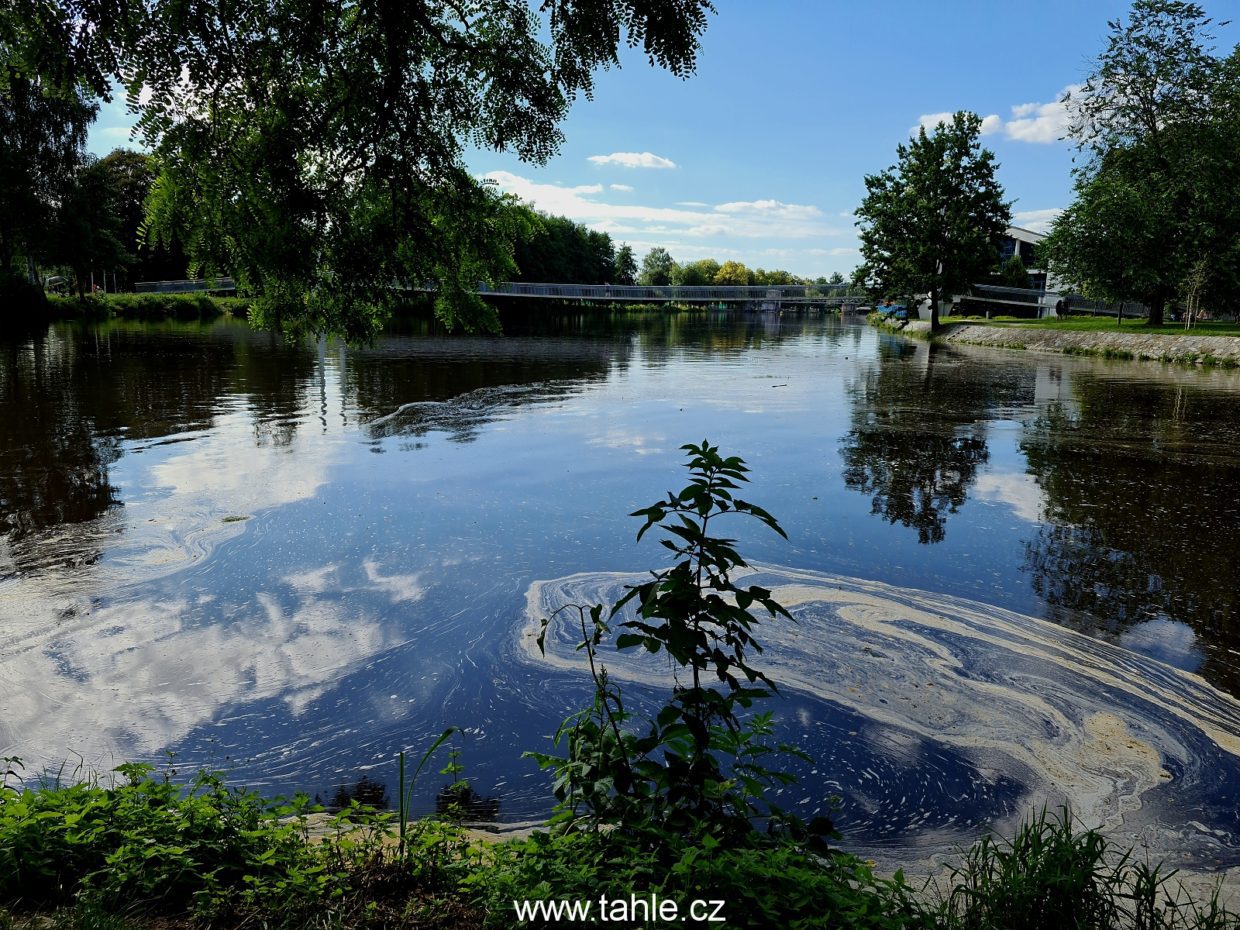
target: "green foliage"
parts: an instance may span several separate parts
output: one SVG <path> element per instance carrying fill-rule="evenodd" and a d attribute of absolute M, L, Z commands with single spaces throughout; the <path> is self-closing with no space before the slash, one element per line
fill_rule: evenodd
<path fill-rule="evenodd" d="M 70 268 L 73 272 L 79 297 L 85 293 L 93 270 L 100 271 L 100 277 L 109 270 L 129 262 L 133 259 L 120 239 L 123 233 L 108 170 L 99 160 L 90 157 L 85 160 L 65 186 L 48 232 L 45 257 Z"/>
<path fill-rule="evenodd" d="M 112 79 L 124 85 L 141 137 L 155 151 L 160 174 L 151 192 L 149 233 L 160 244 L 178 235 L 197 270 L 230 274 L 258 298 L 254 320 L 292 332 L 333 331 L 358 340 L 375 333 L 396 295 L 391 286 L 436 287 L 440 319 L 467 327 L 496 328 L 494 312 L 472 294 L 479 282 L 493 282 L 511 274 L 512 244 L 523 232 L 508 203 L 464 165 L 468 146 L 512 151 L 527 162 L 544 163 L 563 141 L 559 126 L 577 95 L 590 95 L 596 69 L 617 65 L 622 41 L 640 48 L 650 61 L 683 78 L 692 72 L 711 5 L 705 0 L 607 0 L 587 4 L 555 0 L 533 7 L 522 0 L 489 0 L 466 7 L 443 0 L 369 4 L 324 4 L 316 0 L 210 0 L 192 5 L 135 0 L 83 4 L 69 0 L 11 0 L 0 13 L 0 27 L 21 64 L 61 82 L 86 83 L 103 95 Z"/>
<path fill-rule="evenodd" d="M 637 276 L 638 272 L 636 260 L 631 246 L 624 244 L 616 251 L 615 262 L 615 283 L 622 285 L 633 285 L 637 283 Z"/>
<path fill-rule="evenodd" d="M 227 787 L 217 773 L 200 772 L 184 787 L 154 774 L 150 766 L 127 763 L 116 770 L 128 781 L 106 789 L 97 783 L 32 786 L 19 792 L 11 773 L 0 791 L 0 905 L 44 912 L 77 901 L 79 906 L 64 913 L 66 927 L 122 927 L 117 915 L 192 914 L 203 923 L 234 926 L 256 921 L 265 926 L 388 926 L 425 911 L 458 916 L 470 910 L 459 898 L 442 903 L 439 897 L 455 890 L 468 843 L 457 829 L 428 819 L 408 825 L 395 846 L 390 814 L 369 810 L 354 800 L 334 818 L 320 822 L 321 842 L 311 842 L 308 799 L 266 801 L 253 792 Z M 414 926 L 437 926 L 432 920 Z"/>
<path fill-rule="evenodd" d="M 555 835 L 540 833 L 528 840 L 503 844 L 483 853 L 479 866 L 465 878 L 463 887 L 483 907 L 486 927 L 500 928 L 514 926 L 513 901 L 536 899 L 592 901 L 597 912 L 600 895 L 612 900 L 654 896 L 686 908 L 692 900 L 721 901 L 725 927 L 763 929 L 774 927 L 800 928 L 847 927 L 857 930 L 917 930 L 934 926 L 930 910 L 919 903 L 898 874 L 893 880 L 878 879 L 867 864 L 847 855 L 809 856 L 794 843 L 723 843 L 708 835 L 693 842 L 670 836 L 658 851 L 650 850 L 617 833 L 579 833 Z M 694 926 L 690 922 L 652 922 L 645 926 Z"/>
<path fill-rule="evenodd" d="M 237 316 L 246 316 L 253 303 L 252 298 L 216 297 L 205 294 L 148 293 L 136 294 L 123 293 L 119 294 L 96 294 L 78 298 L 50 296 L 47 300 L 55 311 L 64 316 L 82 315 L 91 316 L 115 315 L 124 318 L 155 320 L 168 318 L 183 319 L 208 319 L 227 313 Z"/>
<path fill-rule="evenodd" d="M 981 119 L 975 113 L 959 112 L 928 135 L 921 127 L 916 138 L 897 147 L 897 165 L 865 178 L 867 194 L 857 211 L 863 260 L 853 279 L 878 294 L 930 294 L 933 330 L 938 328 L 938 300 L 959 292 L 991 271 L 998 259 L 993 243 L 1010 222 L 1010 208 L 996 179 L 994 154 L 980 146 Z"/>
<path fill-rule="evenodd" d="M 1018 254 L 1014 254 L 1002 264 L 999 271 L 998 284 L 1002 286 L 1014 288 L 1029 288 L 1029 275 L 1022 259 Z"/>
<path fill-rule="evenodd" d="M 766 270 L 759 268 L 753 272 L 753 284 L 770 286 L 803 284 L 808 283 L 805 279 L 781 269 Z"/>
<path fill-rule="evenodd" d="M 135 282 L 180 279 L 187 277 L 188 261 L 175 239 L 165 247 L 146 241 L 143 233 L 146 223 L 146 202 L 156 177 L 156 165 L 152 156 L 125 148 L 117 148 L 99 161 L 98 168 L 105 178 L 109 207 L 117 221 L 120 244 L 131 257 L 127 267 L 120 270 L 121 287 L 132 286 Z"/>
<path fill-rule="evenodd" d="M 730 260 L 723 263 L 714 276 L 713 283 L 720 285 L 738 285 L 745 286 L 755 284 L 753 274 L 744 264 Z"/>
<path fill-rule="evenodd" d="M 763 799 L 767 786 L 793 783 L 794 777 L 767 764 L 778 753 L 800 755 L 790 746 L 769 744 L 773 729 L 770 714 L 755 714 L 742 723 L 741 713 L 775 690 L 772 681 L 751 663 L 750 653 L 762 651 L 753 633 L 759 618 L 751 608 L 770 618 L 793 619 L 765 588 L 734 582 L 732 573 L 747 567 L 730 538 L 711 536 L 711 522 L 729 514 L 750 517 L 782 536 L 784 531 L 769 513 L 735 495 L 749 472 L 740 457 L 726 457 L 705 441 L 687 447 L 690 484 L 632 515 L 644 519 L 637 540 L 656 525 L 667 534 L 660 542 L 676 559 L 671 567 L 652 572 L 650 581 L 632 587 L 605 615 L 603 605 L 573 606 L 595 688 L 593 706 L 567 719 L 555 739 L 566 746 L 565 757 L 531 753 L 538 762 L 555 773 L 554 791 L 561 805 L 556 821 L 571 829 L 597 830 L 606 823 L 662 843 L 669 836 L 750 836 L 756 816 L 767 819 L 769 827 L 816 844 L 833 829 L 826 817 L 804 824 Z M 598 657 L 599 647 L 615 626 L 615 648 L 667 654 L 679 676 L 670 696 L 641 735 Z M 553 618 L 544 619 L 540 648 Z M 636 610 L 624 620 L 630 602 Z"/>
<path fill-rule="evenodd" d="M 288 804 L 266 802 L 254 794 L 227 788 L 216 774 L 200 773 L 184 792 L 169 779 L 153 777 L 151 767 L 127 763 L 117 770 L 128 782 L 111 788 L 88 784 L 26 790 L 0 789 L 0 901 L 21 900 L 25 905 L 54 904 L 82 891 L 111 907 L 130 903 L 182 909 L 223 886 L 258 880 L 270 874 L 270 864 L 277 859 L 297 867 L 300 878 L 319 890 L 323 874 L 294 825 L 275 827 L 272 818 L 305 811 L 305 798 Z"/>
<path fill-rule="evenodd" d="M 642 260 L 638 283 L 644 286 L 665 286 L 671 284 L 676 263 L 666 249 L 659 247 L 655 247 L 650 250 Z"/>
<path fill-rule="evenodd" d="M 1076 200 L 1056 221 L 1045 247 L 1050 270 L 1109 300 L 1138 299 L 1150 306 L 1150 326 L 1161 325 L 1165 303 L 1184 288 L 1195 268 L 1202 276 L 1194 290 L 1208 303 L 1233 304 L 1240 300 L 1240 199 L 1232 180 L 1240 170 L 1240 46 L 1227 59 L 1213 55 L 1211 22 L 1199 5 L 1178 0 L 1136 0 L 1128 20 L 1111 22 L 1108 42 L 1081 90 L 1066 101 L 1073 116 L 1068 133 L 1088 156 L 1075 171 Z"/>
<path fill-rule="evenodd" d="M 945 894 L 940 914 L 944 930 L 1038 930 L 1049 927 L 1106 930 L 1122 928 L 1137 930 L 1173 930 L 1177 928 L 1233 928 L 1240 925 L 1240 915 L 1230 914 L 1215 895 L 1203 903 L 1192 903 L 1171 881 L 1175 873 L 1134 861 L 1131 851 L 1118 854 L 1096 830 L 1077 831 L 1070 815 L 1065 811 L 1050 817 L 1045 810 L 1021 824 L 1010 842 L 986 836 L 970 849 L 963 863 L 951 871 L 949 891 Z"/>
<path fill-rule="evenodd" d="M 520 205 L 514 209 L 525 211 L 530 230 L 529 238 L 517 241 L 514 252 L 517 273 L 514 280 L 532 282 L 553 282 L 587 284 L 614 283 L 617 259 L 610 236 L 564 217 L 539 214 Z"/>
<path fill-rule="evenodd" d="M 675 266 L 673 270 L 672 281 L 673 285 L 688 286 L 707 286 L 714 283 L 714 279 L 720 268 L 720 264 L 713 259 L 705 258 L 697 261 Z"/>
<path fill-rule="evenodd" d="M 49 246 L 47 233 L 84 160 L 87 129 L 99 107 L 77 86 L 59 86 L 37 73 L 22 67 L 7 42 L 0 42 L 0 163 L 0 273 L 7 273 L 19 256 L 31 263 L 42 258 Z"/>

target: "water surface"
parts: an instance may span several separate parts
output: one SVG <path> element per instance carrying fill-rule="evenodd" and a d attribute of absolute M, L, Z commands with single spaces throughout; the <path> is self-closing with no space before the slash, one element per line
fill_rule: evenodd
<path fill-rule="evenodd" d="M 63 325 L 0 342 L 0 755 L 22 756 L 29 771 L 65 763 L 95 770 L 172 751 L 178 770 L 211 764 L 264 791 L 325 793 L 365 776 L 391 783 L 396 752 L 426 746 L 446 725 L 458 725 L 465 768 L 509 820 L 543 816 L 549 807 L 546 779 L 520 752 L 547 748 L 546 736 L 589 696 L 581 668 L 528 653 L 528 614 L 569 595 L 614 595 L 616 575 L 659 565 L 661 550 L 627 514 L 682 482 L 680 445 L 708 437 L 753 466 L 751 496 L 781 519 L 790 540 L 737 522 L 742 549 L 798 604 L 799 628 L 771 631 L 770 664 L 790 683 L 777 709 L 786 731 L 816 756 L 792 802 L 817 811 L 836 793 L 848 845 L 866 849 L 945 848 L 1044 801 L 1067 800 L 1112 832 L 1206 868 L 1240 866 L 1237 577 L 1240 572 L 1240 375 L 912 343 L 832 319 L 717 314 L 615 315 L 598 313 L 507 320 L 507 337 L 445 337 L 415 323 L 361 351 L 326 342 L 291 345 L 236 323 Z M 638 701 L 658 684 L 634 670 L 629 685 Z"/>

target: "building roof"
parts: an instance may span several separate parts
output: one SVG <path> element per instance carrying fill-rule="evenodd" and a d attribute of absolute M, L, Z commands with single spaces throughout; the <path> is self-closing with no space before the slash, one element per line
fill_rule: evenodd
<path fill-rule="evenodd" d="M 1046 238 L 1046 234 L 1037 232 L 1019 227 L 1009 226 L 1005 232 L 1007 236 L 1016 240 L 1037 244 Z"/>

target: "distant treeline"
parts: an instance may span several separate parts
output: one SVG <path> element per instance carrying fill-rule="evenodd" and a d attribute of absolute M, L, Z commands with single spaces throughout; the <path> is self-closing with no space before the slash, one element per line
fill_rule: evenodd
<path fill-rule="evenodd" d="M 159 241 L 146 235 L 147 208 L 159 169 L 153 156 L 121 148 L 98 160 L 80 148 L 97 107 L 91 100 L 73 98 L 76 143 L 53 169 L 46 165 L 0 165 L 0 208 L 0 236 L 0 293 L 12 293 L 13 288 L 86 296 L 94 290 L 131 292 L 138 281 L 176 279 L 190 276 L 192 264 L 177 239 Z M 783 270 L 752 269 L 739 262 L 706 258 L 680 264 L 663 247 L 652 248 L 639 262 L 630 244 L 616 244 L 610 235 L 563 216 L 543 214 L 522 203 L 512 206 L 520 221 L 509 225 L 515 281 L 585 284 L 712 285 L 842 284 L 845 280 L 841 274 L 811 280 Z M 17 124 L 20 120 L 0 118 L 0 125 Z M 46 152 L 35 162 L 54 162 Z M 46 181 L 41 192 L 36 178 Z"/>
<path fill-rule="evenodd" d="M 737 261 L 719 262 L 712 257 L 679 264 L 664 248 L 653 248 L 638 262 L 630 245 L 621 243 L 618 247 L 608 233 L 595 230 L 564 216 L 548 215 L 523 206 L 529 235 L 514 244 L 514 259 L 517 269 L 515 280 L 525 282 L 550 282 L 580 284 L 622 284 L 697 286 L 713 285 L 844 284 L 845 280 L 842 274 L 810 279 L 782 270 L 752 269 Z"/>

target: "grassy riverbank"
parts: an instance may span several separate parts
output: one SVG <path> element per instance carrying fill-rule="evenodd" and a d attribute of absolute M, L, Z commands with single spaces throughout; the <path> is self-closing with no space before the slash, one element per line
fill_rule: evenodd
<path fill-rule="evenodd" d="M 123 294 L 91 294 L 83 298 L 52 296 L 47 297 L 49 313 L 58 318 L 102 318 L 115 317 L 145 320 L 178 319 L 210 319 L 227 313 L 236 316 L 247 316 L 252 302 L 248 298 L 219 297 L 202 294 Z"/>
<path fill-rule="evenodd" d="M 449 816 L 400 825 L 391 813 L 353 805 L 314 830 L 307 801 L 270 802 L 203 772 L 184 790 L 146 767 L 122 765 L 118 785 L 84 784 L 0 790 L 0 927 L 4 930 L 167 930 L 184 927 L 482 928 L 587 925 L 595 921 L 519 921 L 513 901 L 627 902 L 652 896 L 686 910 L 693 901 L 718 901 L 725 927 L 939 928 L 1178 928 L 1237 930 L 1240 918 L 1214 899 L 1191 901 L 1170 875 L 1110 848 L 1102 837 L 1053 817 L 1034 818 L 1011 841 L 983 839 L 936 886 L 878 877 L 869 864 L 845 853 L 811 854 L 791 839 L 720 843 L 707 829 L 695 839 L 626 832 L 535 833 L 532 838 L 493 843 L 479 841 Z M 653 926 L 709 925 L 678 920 L 654 921 Z"/>

